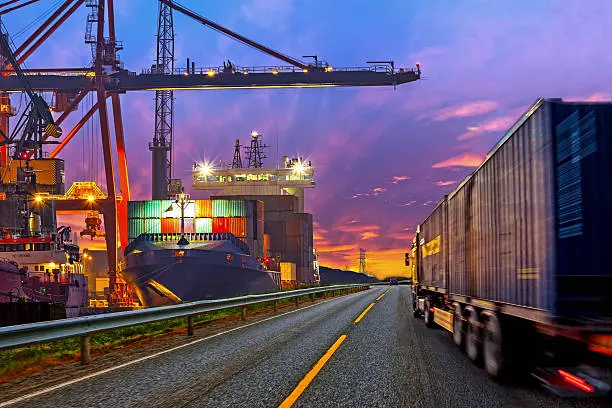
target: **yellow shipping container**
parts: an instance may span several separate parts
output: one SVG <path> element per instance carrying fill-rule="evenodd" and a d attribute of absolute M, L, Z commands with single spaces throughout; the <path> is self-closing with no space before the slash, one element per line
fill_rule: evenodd
<path fill-rule="evenodd" d="M 64 161 L 60 159 L 33 159 L 29 161 L 29 167 L 35 170 L 37 184 L 50 185 L 65 184 Z M 3 181 L 5 183 L 15 183 L 17 179 L 17 169 L 21 167 L 25 167 L 25 161 L 15 160 L 11 160 L 8 167 L 2 167 L 1 169 Z"/>
<path fill-rule="evenodd" d="M 287 262 L 281 262 L 280 264 L 281 278 L 282 281 L 295 281 L 297 280 L 296 271 L 296 265 L 295 263 Z"/>

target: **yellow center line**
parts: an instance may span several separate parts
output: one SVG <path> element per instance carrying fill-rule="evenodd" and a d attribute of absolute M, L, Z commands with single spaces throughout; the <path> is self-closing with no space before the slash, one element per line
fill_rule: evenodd
<path fill-rule="evenodd" d="M 354 324 L 357 324 L 365 315 L 375 304 L 376 303 L 371 303 L 357 318 L 354 322 Z"/>
<path fill-rule="evenodd" d="M 385 294 L 386 295 L 390 290 L 390 288 L 388 289 L 382 294 L 378 297 L 377 296 L 376 301 L 378 301 L 383 298 Z"/>
<path fill-rule="evenodd" d="M 315 365 L 300 382 L 290 395 L 280 404 L 279 408 L 288 408 L 292 406 L 316 376 L 325 364 L 339 347 L 348 335 L 341 335 L 336 341 L 319 360 Z"/>

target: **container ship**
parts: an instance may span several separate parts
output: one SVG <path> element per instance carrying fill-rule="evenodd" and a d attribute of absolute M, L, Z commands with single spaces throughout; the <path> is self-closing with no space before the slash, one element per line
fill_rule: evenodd
<path fill-rule="evenodd" d="M 131 201 L 128 206 L 128 225 L 129 243 L 124 252 L 124 261 L 120 267 L 121 273 L 133 286 L 142 304 L 146 306 L 157 306 L 204 299 L 219 298 L 258 292 L 267 292 L 280 288 L 280 273 L 268 270 L 262 265 L 263 243 L 263 207 L 261 202 L 250 200 L 190 200 L 188 194 L 179 194 L 176 200 Z"/>

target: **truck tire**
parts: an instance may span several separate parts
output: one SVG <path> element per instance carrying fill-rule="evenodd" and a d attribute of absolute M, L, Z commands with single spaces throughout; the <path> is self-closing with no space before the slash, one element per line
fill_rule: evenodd
<path fill-rule="evenodd" d="M 425 325 L 428 329 L 433 327 L 433 312 L 430 311 L 431 307 L 431 303 L 429 299 L 426 299 L 424 303 L 424 307 L 423 316 Z"/>
<path fill-rule="evenodd" d="M 465 329 L 465 349 L 468 357 L 472 362 L 479 363 L 481 356 L 481 347 L 482 341 L 480 323 L 478 315 L 473 307 L 469 306 L 466 308 L 467 322 Z"/>
<path fill-rule="evenodd" d="M 483 334 L 483 357 L 485 370 L 490 377 L 494 379 L 500 379 L 506 370 L 506 363 L 501 325 L 497 316 L 495 313 L 486 313 Z"/>
<path fill-rule="evenodd" d="M 413 317 L 418 318 L 420 316 L 420 312 L 417 305 L 417 302 L 413 300 L 412 305 L 412 307 Z"/>
<path fill-rule="evenodd" d="M 464 345 L 465 333 L 464 323 L 462 317 L 462 312 L 461 305 L 456 303 L 453 310 L 453 340 L 456 345 L 461 349 Z"/>

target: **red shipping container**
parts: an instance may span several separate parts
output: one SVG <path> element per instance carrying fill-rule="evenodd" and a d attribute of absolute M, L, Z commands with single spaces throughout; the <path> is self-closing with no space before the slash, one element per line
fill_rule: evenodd
<path fill-rule="evenodd" d="M 161 232 L 164 233 L 178 233 L 180 228 L 179 223 L 179 219 L 175 218 L 162 218 L 161 221 Z"/>
<path fill-rule="evenodd" d="M 235 218 L 230 218 L 230 227 L 229 231 L 237 237 L 246 237 L 246 218 L 242 217 L 233 217 Z"/>
<path fill-rule="evenodd" d="M 213 233 L 217 233 L 230 232 L 230 218 L 226 218 L 216 217 L 218 218 L 213 218 L 212 223 L 212 231 Z"/>
<path fill-rule="evenodd" d="M 195 217 L 198 218 L 211 218 L 212 216 L 212 200 L 195 200 Z"/>

